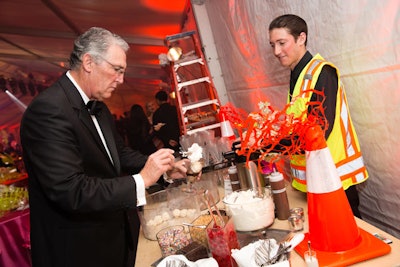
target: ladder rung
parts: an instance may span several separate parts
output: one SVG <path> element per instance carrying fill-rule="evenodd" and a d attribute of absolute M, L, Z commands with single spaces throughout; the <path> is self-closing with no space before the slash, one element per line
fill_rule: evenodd
<path fill-rule="evenodd" d="M 189 85 L 198 84 L 196 83 L 206 82 L 210 83 L 211 82 L 209 77 L 207 76 L 208 77 L 204 77 L 188 81 L 180 83 L 178 83 L 178 89 L 180 90 L 184 87 L 188 86 Z"/>
<path fill-rule="evenodd" d="M 163 42 L 169 47 L 180 44 L 181 41 L 188 45 L 187 40 L 194 42 L 191 46 L 194 50 L 182 55 L 180 59 L 170 64 L 175 90 L 177 94 L 179 108 L 181 111 L 179 116 L 181 116 L 181 130 L 184 130 L 185 134 L 191 134 L 196 132 L 203 131 L 220 127 L 216 113 L 220 104 L 217 96 L 215 99 L 213 90 L 212 79 L 208 71 L 207 62 L 203 55 L 200 43 L 195 30 L 167 36 L 166 37 Z M 182 105 L 181 94 L 181 90 L 187 86 L 192 91 L 198 88 L 208 90 L 208 97 L 199 101 L 195 101 Z M 181 70 L 190 65 L 197 70 L 201 69 L 201 74 L 197 73 L 187 80 L 182 80 L 178 75 L 178 69 Z"/>
<path fill-rule="evenodd" d="M 188 134 L 192 134 L 196 132 L 203 131 L 216 128 L 219 127 L 220 127 L 220 123 L 216 123 L 216 124 L 209 125 L 202 127 L 197 128 L 192 130 L 188 130 L 187 133 Z"/>
<path fill-rule="evenodd" d="M 175 71 L 177 71 L 179 67 L 187 66 L 192 64 L 197 63 L 204 65 L 203 59 L 201 58 L 199 58 L 195 57 L 197 58 L 186 61 L 181 61 L 183 62 L 178 61 L 174 63 L 174 67 Z"/>
<path fill-rule="evenodd" d="M 174 41 L 185 38 L 186 37 L 193 35 L 196 32 L 194 31 L 188 31 L 190 32 L 185 32 L 173 35 L 166 36 L 165 40 L 170 41 Z"/>
<path fill-rule="evenodd" d="M 218 105 L 219 105 L 218 100 L 216 99 L 213 99 L 209 100 L 198 102 L 194 104 L 187 104 L 182 106 L 182 110 L 184 114 L 187 110 L 190 110 L 196 108 L 205 106 L 213 104 Z"/>

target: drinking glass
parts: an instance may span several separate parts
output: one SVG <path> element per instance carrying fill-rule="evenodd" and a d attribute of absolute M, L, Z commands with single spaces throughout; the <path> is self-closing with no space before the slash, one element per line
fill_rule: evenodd
<path fill-rule="evenodd" d="M 182 190 L 188 193 L 195 193 L 197 189 L 193 188 L 193 185 L 200 176 L 202 167 L 204 167 L 204 161 L 205 160 L 201 159 L 197 162 L 196 163 L 201 165 L 200 171 L 197 170 L 200 168 L 196 168 L 196 170 L 193 170 L 194 164 L 195 163 L 191 162 L 186 163 L 187 172 L 186 173 L 186 180 L 187 186 Z"/>
<path fill-rule="evenodd" d="M 317 256 L 316 251 L 312 250 L 306 250 L 304 253 L 304 259 L 307 265 L 307 267 L 317 267 L 319 266 Z"/>
<path fill-rule="evenodd" d="M 207 233 L 208 246 L 214 259 L 218 262 L 219 267 L 231 267 L 236 266 L 234 260 L 231 255 L 231 249 L 239 249 L 239 245 L 236 232 L 234 226 L 233 219 L 228 219 L 224 225 L 215 225 L 215 223 L 211 222 L 206 229 Z"/>
<path fill-rule="evenodd" d="M 190 244 L 190 238 L 183 225 L 175 225 L 163 229 L 158 232 L 156 236 L 161 250 L 162 256 L 166 257 L 170 255 L 174 255 L 177 251 L 185 247 Z"/>

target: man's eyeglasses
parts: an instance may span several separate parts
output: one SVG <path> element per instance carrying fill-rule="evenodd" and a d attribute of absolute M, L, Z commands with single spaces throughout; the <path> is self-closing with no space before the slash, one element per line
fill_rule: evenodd
<path fill-rule="evenodd" d="M 113 68 L 116 73 L 120 75 L 124 75 L 125 73 L 125 68 L 121 66 L 115 65 L 110 62 L 103 57 L 101 56 L 97 56 L 99 57 Z"/>

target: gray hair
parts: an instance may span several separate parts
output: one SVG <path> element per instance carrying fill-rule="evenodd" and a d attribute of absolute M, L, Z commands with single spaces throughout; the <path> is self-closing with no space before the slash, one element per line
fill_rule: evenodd
<path fill-rule="evenodd" d="M 122 37 L 107 30 L 99 27 L 93 27 L 81 35 L 75 40 L 74 45 L 73 51 L 71 53 L 69 61 L 70 67 L 72 69 L 77 69 L 81 65 L 82 61 L 82 56 L 87 53 L 94 56 L 98 60 L 99 57 L 104 57 L 108 50 L 111 45 L 115 44 L 122 48 L 126 53 L 129 49 L 129 45 Z"/>

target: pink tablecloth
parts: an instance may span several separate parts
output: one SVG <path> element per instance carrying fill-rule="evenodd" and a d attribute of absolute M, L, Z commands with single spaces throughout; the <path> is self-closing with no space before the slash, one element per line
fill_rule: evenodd
<path fill-rule="evenodd" d="M 30 254 L 30 239 L 29 235 L 30 231 L 29 214 L 29 209 L 21 211 L 17 211 L 0 218 L 0 266 L 9 267 L 31 267 Z"/>

